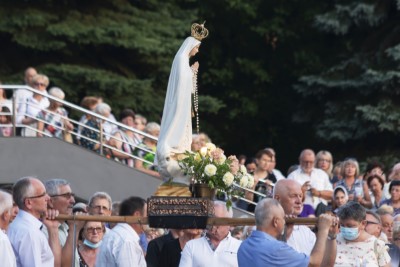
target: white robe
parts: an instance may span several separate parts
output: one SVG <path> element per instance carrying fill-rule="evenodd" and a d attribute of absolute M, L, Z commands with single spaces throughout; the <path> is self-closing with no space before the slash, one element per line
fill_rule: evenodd
<path fill-rule="evenodd" d="M 189 183 L 183 175 L 176 161 L 170 158 L 171 154 L 183 153 L 187 150 L 190 151 L 192 138 L 191 95 L 193 91 L 193 72 L 189 64 L 189 52 L 201 42 L 192 37 L 188 37 L 183 43 L 175 56 L 172 66 L 168 84 L 161 124 L 160 134 L 158 139 L 156 161 L 161 176 L 166 180 L 173 178 L 175 182 Z"/>

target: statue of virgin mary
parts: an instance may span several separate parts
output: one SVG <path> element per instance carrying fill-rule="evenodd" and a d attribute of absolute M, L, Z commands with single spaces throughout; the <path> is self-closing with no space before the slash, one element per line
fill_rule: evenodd
<path fill-rule="evenodd" d="M 156 152 L 156 160 L 159 172 L 164 181 L 171 181 L 179 183 L 189 184 L 189 179 L 184 175 L 179 166 L 177 160 L 178 155 L 190 151 L 192 140 L 192 94 L 196 88 L 196 78 L 199 65 L 196 61 L 191 67 L 189 63 L 189 58 L 195 55 L 198 52 L 201 42 L 199 41 L 207 36 L 208 32 L 203 23 L 202 25 L 196 24 L 192 24 L 192 35 L 187 37 L 176 54 L 173 61 L 169 79 L 165 101 L 161 123 L 161 127 Z"/>

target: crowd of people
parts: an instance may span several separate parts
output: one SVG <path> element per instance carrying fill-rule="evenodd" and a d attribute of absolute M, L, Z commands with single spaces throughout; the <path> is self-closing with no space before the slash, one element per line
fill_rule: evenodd
<path fill-rule="evenodd" d="M 82 99 L 80 104 L 83 109 L 93 112 L 107 119 L 103 120 L 88 113 L 83 114 L 78 123 L 74 123 L 68 116 L 68 112 L 59 100 L 65 100 L 65 93 L 61 88 L 55 87 L 49 88 L 50 80 L 46 75 L 38 73 L 35 68 L 30 67 L 25 70 L 24 80 L 25 84 L 39 91 L 44 94 L 34 93 L 26 89 L 19 89 L 14 91 L 15 107 L 15 121 L 18 126 L 15 133 L 18 136 L 41 137 L 55 137 L 99 153 L 102 147 L 102 153 L 108 157 L 127 165 L 141 170 L 151 175 L 159 176 L 153 164 L 156 145 L 154 140 L 138 133 L 141 132 L 157 138 L 160 131 L 160 125 L 156 122 L 148 122 L 145 116 L 136 113 L 128 107 L 120 112 L 118 121 L 128 128 L 118 127 L 113 123 L 117 122 L 110 106 L 97 96 L 86 96 Z M 7 97 L 6 90 L 2 89 L 0 84 L 0 136 L 5 137 L 13 136 L 13 113 L 14 108 L 11 100 Z M 47 95 L 55 98 L 50 100 Z M 133 128 L 137 131 L 129 130 Z"/>
<path fill-rule="evenodd" d="M 147 216 L 147 203 L 140 197 L 129 197 L 115 204 L 106 192 L 95 192 L 87 204 L 76 203 L 70 184 L 64 179 L 53 179 L 43 182 L 35 177 L 25 177 L 16 181 L 11 192 L 0 191 L 0 251 L 4 251 L 6 266 L 236 266 L 399 266 L 400 254 L 400 212 L 400 162 L 392 167 L 386 176 L 385 167 L 381 162 L 369 162 L 365 170 L 361 171 L 358 160 L 351 158 L 346 158 L 335 163 L 329 151 L 319 151 L 316 155 L 312 149 L 301 150 L 298 164 L 293 165 L 285 175 L 276 168 L 276 152 L 271 148 L 263 148 L 253 158 L 239 157 L 240 163 L 253 175 L 255 183 L 252 189 L 244 193 L 244 198 L 234 203 L 238 207 L 254 213 L 256 225 L 243 227 L 215 226 L 205 229 L 152 229 L 142 224 L 87 222 L 58 222 L 53 219 L 59 214 L 70 215 L 75 212 L 97 215 Z M 15 121 L 27 127 L 18 127 L 16 135 L 41 137 L 50 136 L 73 142 L 99 154 L 101 146 L 97 141 L 104 137 L 109 148 L 104 153 L 109 157 L 154 176 L 160 176 L 153 162 L 157 143 L 152 138 L 138 134 L 141 132 L 157 138 L 161 126 L 156 122 L 147 122 L 146 118 L 128 108 L 119 113 L 119 122 L 129 128 L 117 127 L 112 122 L 117 122 L 110 106 L 99 97 L 89 96 L 82 99 L 81 106 L 108 119 L 104 121 L 88 113 L 82 116 L 78 124 L 72 123 L 61 103 L 45 96 L 49 95 L 62 101 L 66 96 L 62 89 L 54 87 L 48 89 L 49 78 L 30 67 L 25 72 L 25 83 L 44 94 L 38 94 L 22 89 L 15 91 L 16 107 Z M 11 124 L 14 106 L 0 87 L 0 136 L 10 136 L 14 134 Z M 318 217 L 317 227 L 284 223 L 286 217 Z M 205 133 L 193 135 L 191 149 L 196 152 L 210 140 Z M 222 201 L 214 201 L 215 217 L 232 217 L 232 213 Z M 73 131 L 73 137 L 67 135 Z"/>

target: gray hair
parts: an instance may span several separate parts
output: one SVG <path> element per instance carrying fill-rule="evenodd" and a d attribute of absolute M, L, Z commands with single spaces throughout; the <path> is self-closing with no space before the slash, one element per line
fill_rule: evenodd
<path fill-rule="evenodd" d="M 311 149 L 306 149 L 302 150 L 299 157 L 299 161 L 301 161 L 304 156 L 307 155 L 313 155 L 315 158 L 315 154 L 313 150 Z"/>
<path fill-rule="evenodd" d="M 96 113 L 101 115 L 104 116 L 107 112 L 111 112 L 111 108 L 108 104 L 104 103 L 100 103 L 96 105 L 95 111 Z"/>
<path fill-rule="evenodd" d="M 14 201 L 20 209 L 24 209 L 25 207 L 25 199 L 30 196 L 34 194 L 34 188 L 32 184 L 32 179 L 36 179 L 37 178 L 29 177 L 23 177 L 19 179 L 18 179 L 14 185 L 13 186 L 13 197 Z"/>
<path fill-rule="evenodd" d="M 158 123 L 154 122 L 150 122 L 145 126 L 144 131 L 144 132 L 152 135 L 158 135 L 160 131 L 160 125 Z"/>
<path fill-rule="evenodd" d="M 147 120 L 144 116 L 140 114 L 136 114 L 135 117 L 135 119 L 140 119 L 143 124 L 146 125 L 147 124 Z"/>
<path fill-rule="evenodd" d="M 11 194 L 2 190 L 0 190 L 0 215 L 2 215 L 5 211 L 11 212 L 11 208 L 13 207 L 13 202 Z"/>
<path fill-rule="evenodd" d="M 365 220 L 366 216 L 366 209 L 361 205 L 357 202 L 351 201 L 339 208 L 338 213 L 337 213 L 340 220 L 343 220 L 352 219 L 358 222 Z"/>
<path fill-rule="evenodd" d="M 383 224 L 382 223 L 380 216 L 376 213 L 370 210 L 366 210 L 366 214 L 368 214 L 372 216 L 377 220 L 379 224 Z"/>
<path fill-rule="evenodd" d="M 217 200 L 215 201 L 214 202 L 214 207 L 221 207 L 223 210 L 225 214 L 225 217 L 232 218 L 233 216 L 233 211 L 231 207 L 228 211 L 228 208 L 226 207 L 226 203 L 222 201 Z"/>
<path fill-rule="evenodd" d="M 62 186 L 70 185 L 70 184 L 67 180 L 63 179 L 56 178 L 54 179 L 48 180 L 44 182 L 47 194 L 50 196 L 58 195 L 59 193 L 59 188 Z"/>
<path fill-rule="evenodd" d="M 376 213 L 381 216 L 386 215 L 393 215 L 394 210 L 392 206 L 385 204 L 381 206 L 376 210 Z"/>
<path fill-rule="evenodd" d="M 351 164 L 355 166 L 356 170 L 355 176 L 357 180 L 357 176 L 358 177 L 360 172 L 359 165 L 357 161 L 358 160 L 352 159 L 348 159 L 346 160 L 342 163 L 341 172 L 341 174 L 344 178 L 345 176 L 345 168 L 347 165 L 351 165 Z"/>
<path fill-rule="evenodd" d="M 64 99 L 65 98 L 65 94 L 63 90 L 60 88 L 56 87 L 52 87 L 49 91 L 49 95 L 56 97 L 60 99 Z"/>
<path fill-rule="evenodd" d="M 256 225 L 257 227 L 261 227 L 273 219 L 274 215 L 273 209 L 277 207 L 281 207 L 280 203 L 275 199 L 270 198 L 267 198 L 263 199 L 259 202 L 257 204 L 254 212 Z"/>
<path fill-rule="evenodd" d="M 104 192 L 97 192 L 93 194 L 93 195 L 89 200 L 88 206 L 91 207 L 92 207 L 93 203 L 96 199 L 106 199 L 109 203 L 110 212 L 112 209 L 112 201 L 111 197 L 108 193 Z"/>

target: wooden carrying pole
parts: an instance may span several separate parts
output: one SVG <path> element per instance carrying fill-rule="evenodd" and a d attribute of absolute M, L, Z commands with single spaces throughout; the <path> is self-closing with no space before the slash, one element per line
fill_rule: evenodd
<path fill-rule="evenodd" d="M 70 220 L 83 221 L 92 221 L 107 222 L 120 223 L 118 222 L 133 224 L 131 223 L 142 224 L 148 224 L 148 217 L 128 216 L 106 216 L 84 215 L 60 215 L 55 219 L 62 221 Z M 221 218 L 211 217 L 207 219 L 207 225 L 227 225 L 234 226 L 255 225 L 255 218 Z M 316 225 L 318 218 L 286 218 L 286 223 L 292 223 L 298 225 Z"/>

